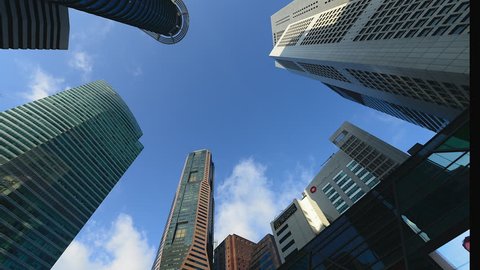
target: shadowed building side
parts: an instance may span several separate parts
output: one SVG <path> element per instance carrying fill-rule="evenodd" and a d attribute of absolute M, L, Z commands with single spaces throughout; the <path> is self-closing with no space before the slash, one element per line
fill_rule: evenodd
<path fill-rule="evenodd" d="M 182 0 L 133 0 L 73 0 L 49 0 L 52 2 L 92 14 L 123 23 L 140 28 L 159 41 L 163 43 L 170 44 L 180 41 L 185 35 L 188 29 L 189 20 L 188 16 L 188 12 Z"/>
<path fill-rule="evenodd" d="M 44 0 L 2 0 L 0 3 L 0 48 L 5 49 L 67 49 L 69 38 L 69 19 L 67 7 L 58 5 Z"/>

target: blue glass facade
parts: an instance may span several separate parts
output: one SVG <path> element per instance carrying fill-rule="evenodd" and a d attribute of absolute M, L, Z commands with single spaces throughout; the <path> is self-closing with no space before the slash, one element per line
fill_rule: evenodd
<path fill-rule="evenodd" d="M 108 84 L 102 81 L 96 81 L 0 113 L 0 269 L 50 269 L 142 150 L 144 146 L 137 140 L 142 136 L 142 132 L 127 106 Z"/>

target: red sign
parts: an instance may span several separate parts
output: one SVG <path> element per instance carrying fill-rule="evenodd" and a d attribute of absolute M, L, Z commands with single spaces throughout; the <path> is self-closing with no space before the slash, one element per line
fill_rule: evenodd
<path fill-rule="evenodd" d="M 470 251 L 470 236 L 467 236 L 463 241 L 463 247 L 468 251 Z"/>
<path fill-rule="evenodd" d="M 310 189 L 311 194 L 312 193 L 315 193 L 317 189 L 316 186 L 312 186 Z"/>

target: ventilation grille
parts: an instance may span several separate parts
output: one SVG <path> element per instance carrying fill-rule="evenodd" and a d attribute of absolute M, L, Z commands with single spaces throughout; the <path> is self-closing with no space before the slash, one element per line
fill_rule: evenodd
<path fill-rule="evenodd" d="M 312 64 L 304 63 L 297 63 L 310 73 L 320 76 L 336 80 L 338 80 L 346 82 L 350 82 L 347 78 L 343 76 L 340 72 L 333 67 L 329 66 Z"/>
<path fill-rule="evenodd" d="M 288 15 L 280 19 L 275 22 L 276 23 L 276 27 L 277 26 L 289 21 L 290 19 L 290 15 Z"/>
<path fill-rule="evenodd" d="M 330 43 L 336 43 L 340 41 L 355 22 L 359 16 L 364 10 L 370 1 L 371 0 L 362 0 L 327 11 L 321 14 L 318 18 L 313 27 L 302 42 L 301 45 L 308 45 Z"/>
<path fill-rule="evenodd" d="M 284 32 L 284 30 L 274 33 L 274 47 L 275 45 L 279 40 Z"/>
<path fill-rule="evenodd" d="M 364 86 L 382 91 L 429 102 L 432 102 L 442 106 L 445 106 L 457 109 L 462 109 L 469 106 L 469 86 L 464 85 L 460 86 L 451 83 L 434 81 L 382 73 L 347 69 L 347 71 L 359 81 Z"/>
<path fill-rule="evenodd" d="M 378 9 L 355 38 L 353 41 L 393 39 L 430 36 L 451 35 L 459 35 L 465 33 L 469 33 L 469 1 L 448 1 L 454 3 L 449 3 L 445 4 L 443 0 L 432 1 L 418 0 L 413 1 L 385 1 Z"/>
<path fill-rule="evenodd" d="M 318 8 L 318 1 L 316 1 L 294 12 L 293 13 L 293 18 L 295 18 L 309 12 Z"/>
<path fill-rule="evenodd" d="M 305 30 L 313 19 L 313 16 L 312 18 L 308 18 L 294 24 L 290 25 L 287 31 L 283 36 L 283 37 L 279 42 L 278 46 L 294 46 L 298 41 L 303 34 Z"/>

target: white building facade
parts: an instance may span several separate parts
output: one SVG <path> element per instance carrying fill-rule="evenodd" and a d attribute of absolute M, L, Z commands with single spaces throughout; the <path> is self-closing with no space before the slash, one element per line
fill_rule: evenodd
<path fill-rule="evenodd" d="M 331 223 L 369 191 L 394 169 L 410 156 L 367 132 L 348 122 L 344 122 L 333 134 L 330 138 L 330 141 L 339 147 L 339 151 L 332 155 L 312 181 L 307 187 L 305 191 L 319 206 Z"/>
<path fill-rule="evenodd" d="M 469 0 L 394 0 L 295 0 L 280 10 L 271 17 L 272 31 L 274 47 L 270 54 L 276 61 L 276 66 L 320 81 L 340 95 L 348 99 L 434 131 L 438 131 L 469 105 Z"/>
<path fill-rule="evenodd" d="M 311 199 L 309 195 L 304 193 L 304 197 L 300 200 L 296 199 L 270 224 L 272 229 L 277 248 L 280 256 L 281 262 L 284 263 L 287 256 L 300 249 L 317 235 L 321 231 L 330 224 L 327 219 L 314 200 Z"/>

